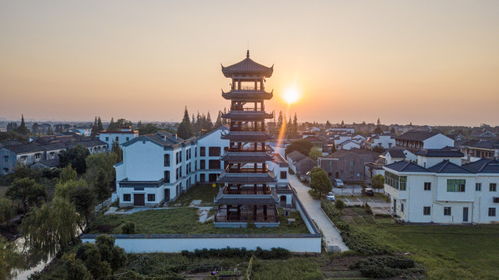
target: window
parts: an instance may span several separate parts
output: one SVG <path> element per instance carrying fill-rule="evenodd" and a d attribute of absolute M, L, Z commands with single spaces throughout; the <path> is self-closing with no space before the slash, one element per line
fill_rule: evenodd
<path fill-rule="evenodd" d="M 481 191 L 481 183 L 476 183 L 475 188 L 476 191 Z"/>
<path fill-rule="evenodd" d="M 126 141 L 129 141 L 129 137 L 126 137 Z"/>
<path fill-rule="evenodd" d="M 205 174 L 200 174 L 200 182 L 205 182 L 206 178 L 205 180 Z"/>
<path fill-rule="evenodd" d="M 447 192 L 465 192 L 465 183 L 466 183 L 464 179 L 448 179 L 447 182 Z"/>
<path fill-rule="evenodd" d="M 221 150 L 221 148 L 219 147 L 209 147 L 209 156 L 220 156 Z"/>
<path fill-rule="evenodd" d="M 117 135 L 115 138 L 116 143 L 117 142 L 119 142 L 119 137 Z"/>
<path fill-rule="evenodd" d="M 489 191 L 492 192 L 496 192 L 497 190 L 497 184 L 495 183 L 490 183 L 489 186 Z"/>
<path fill-rule="evenodd" d="M 431 214 L 431 208 L 432 207 L 426 206 L 424 207 L 423 208 L 423 215 L 427 216 Z"/>
<path fill-rule="evenodd" d="M 220 169 L 221 167 L 220 161 L 218 160 L 209 160 L 209 169 Z"/>
<path fill-rule="evenodd" d="M 131 201 L 131 194 L 124 194 L 123 197 L 123 201 Z"/>
<path fill-rule="evenodd" d="M 444 215 L 446 216 L 450 216 L 451 214 L 451 207 L 444 207 Z"/>
<path fill-rule="evenodd" d="M 424 190 L 426 191 L 430 191 L 431 189 L 431 182 L 425 182 L 424 185 Z"/>
<path fill-rule="evenodd" d="M 200 147 L 200 156 L 206 156 L 206 147 Z"/>
<path fill-rule="evenodd" d="M 495 217 L 496 215 L 496 208 L 495 208 L 491 207 L 493 208 L 488 208 L 488 216 L 491 217 Z"/>
<path fill-rule="evenodd" d="M 165 171 L 164 172 L 164 180 L 166 183 L 170 183 L 170 172 L 171 171 L 167 170 Z"/>
<path fill-rule="evenodd" d="M 287 172 L 285 171 L 281 171 L 280 174 L 280 179 L 286 179 L 287 177 Z"/>
<path fill-rule="evenodd" d="M 385 183 L 393 187 L 394 188 L 404 191 L 406 190 L 407 181 L 407 177 L 405 176 L 399 176 L 394 174 L 390 172 L 385 172 Z"/>
<path fill-rule="evenodd" d="M 150 201 L 155 201 L 155 194 L 147 194 L 147 200 Z"/>
<path fill-rule="evenodd" d="M 108 142 L 109 141 L 109 137 L 105 137 L 105 141 Z"/>
<path fill-rule="evenodd" d="M 203 170 L 205 169 L 205 160 L 200 160 L 200 169 Z"/>
<path fill-rule="evenodd" d="M 165 167 L 169 167 L 170 165 L 170 155 L 168 154 L 164 154 L 164 165 Z"/>
<path fill-rule="evenodd" d="M 7 155 L 4 156 L 4 161 L 7 162 L 8 162 L 9 156 Z"/>
<path fill-rule="evenodd" d="M 405 204 L 401 203 L 401 211 L 403 214 L 404 210 L 404 205 Z"/>

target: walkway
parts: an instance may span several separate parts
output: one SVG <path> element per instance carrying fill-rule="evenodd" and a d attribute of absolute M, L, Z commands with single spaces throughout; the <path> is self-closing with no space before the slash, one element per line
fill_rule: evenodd
<path fill-rule="evenodd" d="M 349 249 L 345 244 L 342 239 L 339 231 L 321 209 L 320 202 L 319 200 L 315 200 L 309 195 L 308 191 L 310 188 L 301 183 L 295 175 L 288 174 L 290 175 L 288 177 L 290 185 L 296 190 L 298 197 L 311 218 L 313 219 L 323 233 L 327 248 L 338 247 L 342 251 L 346 251 Z"/>

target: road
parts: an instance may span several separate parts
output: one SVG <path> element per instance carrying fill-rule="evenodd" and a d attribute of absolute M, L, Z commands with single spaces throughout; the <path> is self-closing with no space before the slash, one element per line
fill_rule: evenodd
<path fill-rule="evenodd" d="M 296 190 L 298 197 L 311 218 L 313 219 L 320 229 L 322 231 L 327 247 L 330 248 L 334 246 L 338 247 L 340 251 L 347 251 L 348 248 L 343 241 L 341 237 L 340 233 L 330 220 L 321 209 L 320 202 L 319 200 L 315 200 L 309 195 L 308 191 L 310 188 L 306 186 L 294 175 L 289 174 L 289 177 L 288 177 L 290 185 Z"/>

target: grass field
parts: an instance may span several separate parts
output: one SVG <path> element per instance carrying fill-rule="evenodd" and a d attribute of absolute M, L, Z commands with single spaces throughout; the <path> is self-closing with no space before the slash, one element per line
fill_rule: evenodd
<path fill-rule="evenodd" d="M 387 218 L 375 219 L 365 213 L 364 208 L 346 208 L 344 220 L 364 233 L 372 236 L 379 242 L 389 246 L 397 251 L 407 253 L 416 261 L 424 265 L 429 279 L 499 279 L 499 225 L 461 226 L 427 225 L 404 225 L 396 224 Z"/>
<path fill-rule="evenodd" d="M 127 222 L 133 222 L 136 226 L 136 233 L 149 234 L 177 234 L 181 233 L 190 234 L 239 233 L 243 234 L 248 233 L 275 233 L 279 234 L 286 233 L 309 233 L 303 221 L 297 212 L 293 213 L 291 217 L 297 220 L 293 223 L 288 225 L 287 217 L 281 217 L 281 223 L 279 227 L 273 228 L 257 228 L 250 226 L 245 229 L 215 228 L 212 223 L 202 223 L 198 222 L 197 208 L 182 207 L 178 208 L 157 210 L 149 210 L 127 215 L 101 215 L 97 217 L 90 231 L 92 233 L 102 233 L 102 228 L 108 228 L 113 233 L 121 233 L 121 226 Z"/>
<path fill-rule="evenodd" d="M 180 195 L 177 199 L 173 204 L 180 204 L 183 206 L 187 206 L 194 200 L 202 200 L 203 205 L 213 205 L 214 198 L 218 192 L 218 187 L 214 187 L 211 185 L 204 184 L 200 184 L 194 186 L 184 193 Z"/>

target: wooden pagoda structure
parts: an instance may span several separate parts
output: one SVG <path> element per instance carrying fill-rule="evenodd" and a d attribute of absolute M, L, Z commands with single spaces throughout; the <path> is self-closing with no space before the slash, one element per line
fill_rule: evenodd
<path fill-rule="evenodd" d="M 218 209 L 214 223 L 218 227 L 246 227 L 248 223 L 253 223 L 258 227 L 279 226 L 277 207 L 278 199 L 275 188 L 276 180 L 274 173 L 268 169 L 266 162 L 272 160 L 271 154 L 268 150 L 266 143 L 271 137 L 265 130 L 265 120 L 273 118 L 273 114 L 265 111 L 264 101 L 272 98 L 273 92 L 265 92 L 265 78 L 270 78 L 273 72 L 273 67 L 267 67 L 255 62 L 251 59 L 248 51 L 245 59 L 228 67 L 221 66 L 224 76 L 231 79 L 231 88 L 229 92 L 222 92 L 223 97 L 231 101 L 230 111 L 221 116 L 230 122 L 229 132 L 222 135 L 222 139 L 230 140 L 229 148 L 223 157 L 226 167 L 217 182 L 222 185 L 215 199 Z"/>

